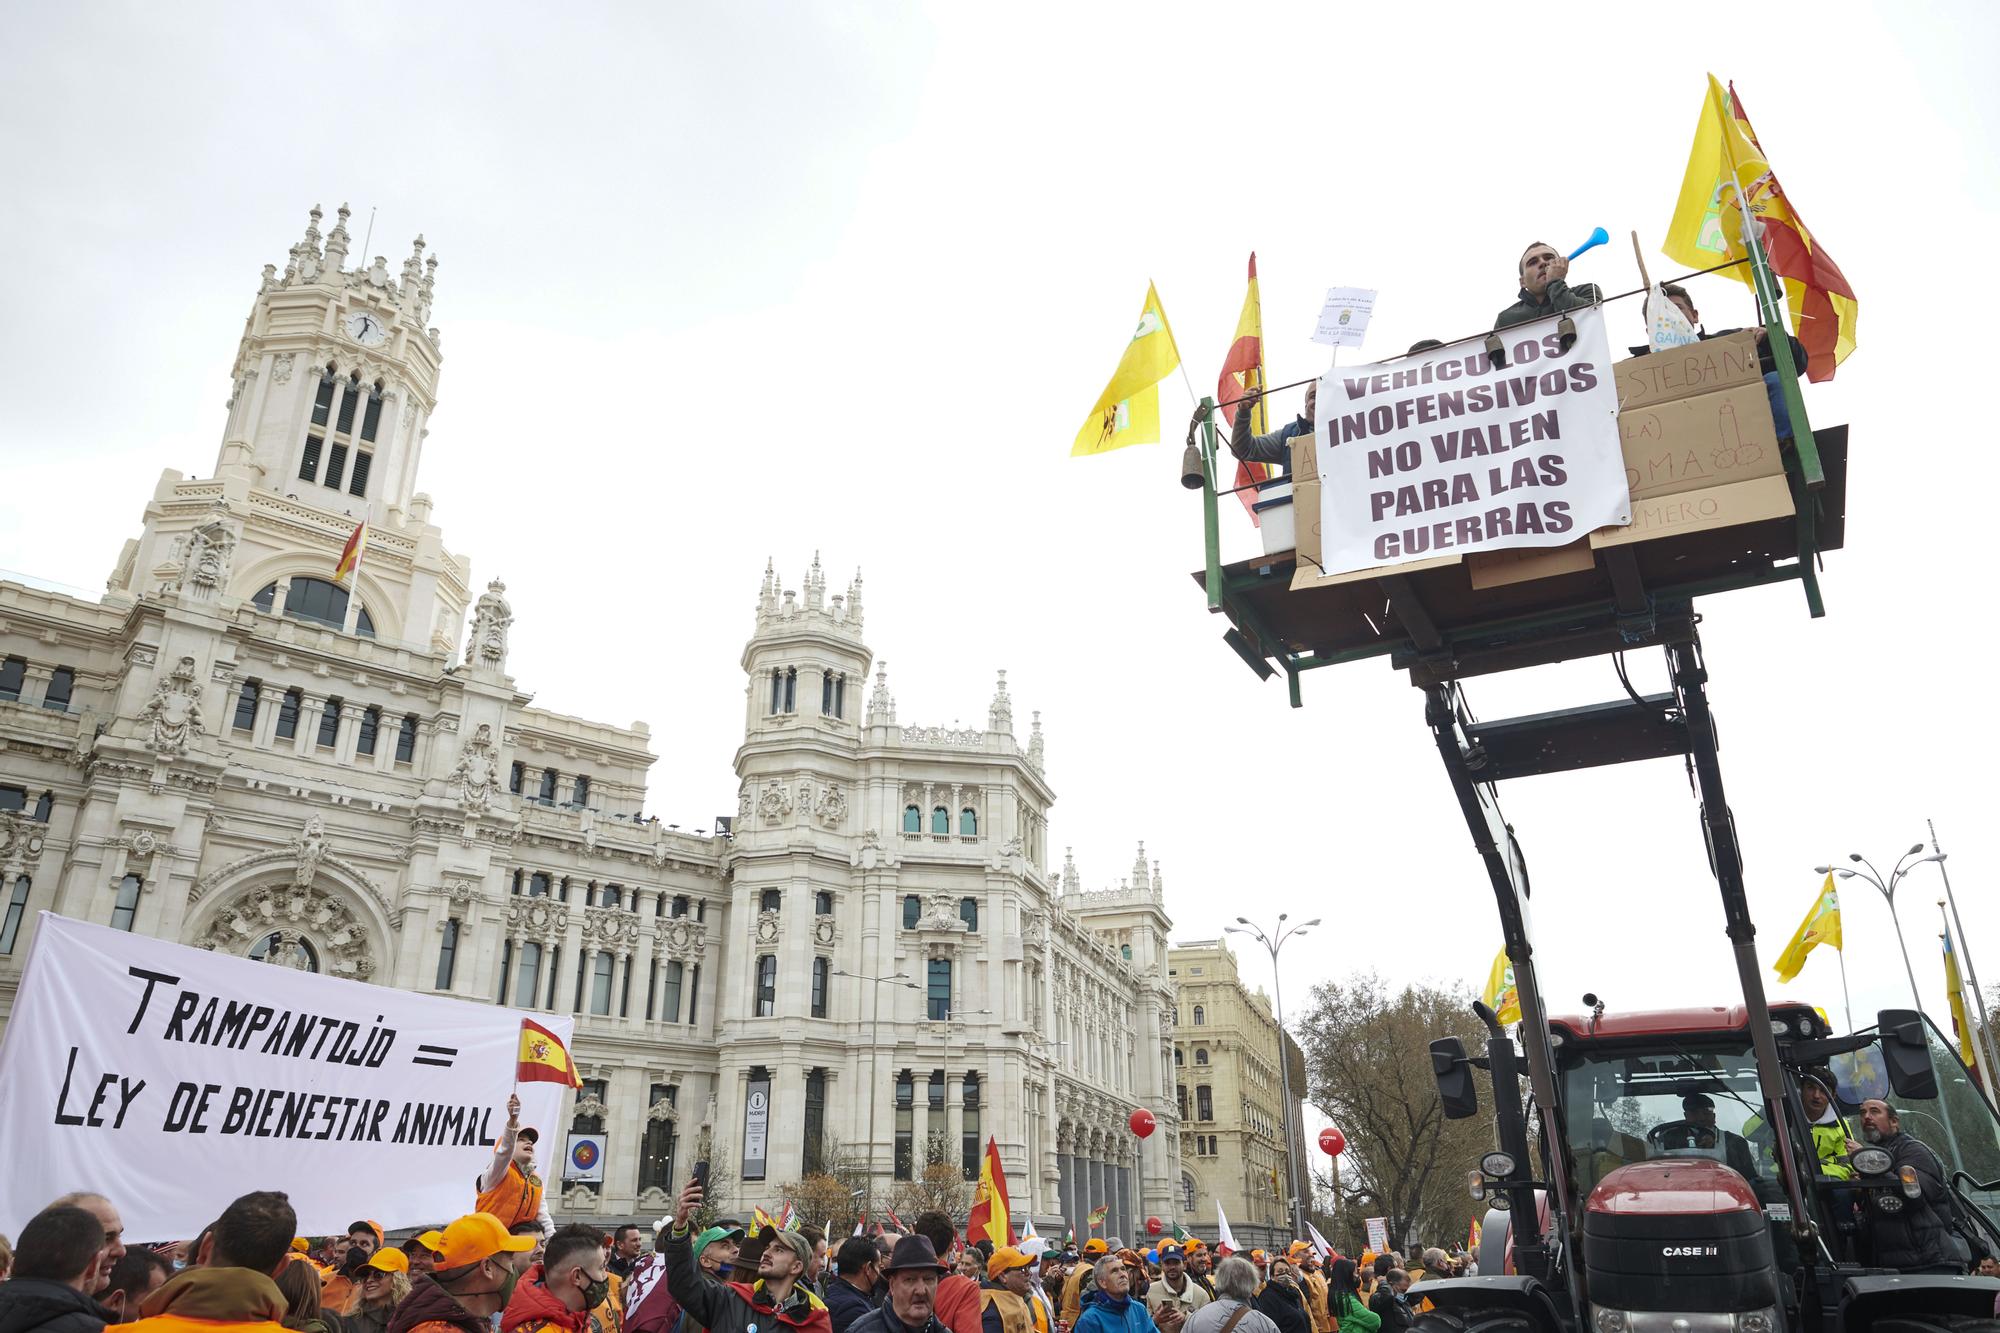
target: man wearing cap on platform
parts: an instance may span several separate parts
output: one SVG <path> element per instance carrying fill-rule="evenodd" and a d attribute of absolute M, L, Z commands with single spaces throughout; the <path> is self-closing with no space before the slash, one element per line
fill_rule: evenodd
<path fill-rule="evenodd" d="M 493 1160 L 476 1182 L 477 1197 L 474 1209 L 498 1217 L 506 1227 L 528 1220 L 539 1222 L 543 1238 L 553 1233 L 555 1227 L 547 1209 L 543 1182 L 535 1171 L 534 1160 L 539 1131 L 519 1124 L 520 1098 L 511 1094 L 507 1104 L 508 1119 L 503 1133 L 496 1139 Z"/>
<path fill-rule="evenodd" d="M 1084 1243 L 1081 1253 L 1081 1261 L 1075 1265 L 1064 1284 L 1060 1305 L 1060 1317 L 1063 1322 L 1073 1327 L 1078 1319 L 1086 1297 L 1095 1290 L 1094 1264 L 1110 1252 L 1106 1240 L 1094 1237 Z"/>
<path fill-rule="evenodd" d="M 948 1333 L 935 1315 L 935 1299 L 938 1283 L 945 1270 L 930 1240 L 921 1234 L 900 1237 L 882 1267 L 889 1292 L 882 1305 L 850 1326 L 849 1333 Z"/>
<path fill-rule="evenodd" d="M 1182 1318 L 1191 1315 L 1208 1303 L 1210 1296 L 1187 1272 L 1184 1251 L 1177 1246 L 1167 1243 L 1159 1252 L 1161 1277 L 1149 1285 L 1145 1298 L 1148 1308 L 1156 1323 L 1164 1327 L 1168 1317 L 1164 1312 L 1169 1309 L 1175 1310 Z"/>
<path fill-rule="evenodd" d="M 768 1333 L 779 1333 L 779 1327 L 810 1333 L 832 1333 L 827 1306 L 803 1284 L 802 1277 L 813 1256 L 810 1243 L 796 1231 L 773 1232 L 759 1258 L 755 1282 L 719 1281 L 705 1274 L 695 1261 L 689 1223 L 703 1201 L 701 1182 L 692 1176 L 682 1190 L 675 1216 L 665 1232 L 664 1256 L 668 1289 L 690 1320 L 713 1333 L 749 1333 L 753 1327 Z"/>
<path fill-rule="evenodd" d="M 1596 284 L 1585 283 L 1572 288 L 1566 281 L 1569 261 L 1544 242 L 1536 242 L 1525 248 L 1516 263 L 1520 285 L 1519 299 L 1495 317 L 1494 328 L 1499 329 L 1544 318 L 1557 313 L 1587 307 L 1602 299 Z"/>
<path fill-rule="evenodd" d="M 398 1307 L 387 1333 L 491 1333 L 491 1318 L 505 1308 L 519 1277 L 512 1257 L 536 1248 L 536 1238 L 511 1234 L 499 1218 L 477 1211 L 457 1219 L 441 1230 L 424 1233 L 418 1240 L 437 1256 L 433 1273 L 412 1283 L 411 1295 Z"/>

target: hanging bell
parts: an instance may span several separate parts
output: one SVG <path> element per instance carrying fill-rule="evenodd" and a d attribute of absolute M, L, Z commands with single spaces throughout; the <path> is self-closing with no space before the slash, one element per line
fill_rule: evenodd
<path fill-rule="evenodd" d="M 1181 481 L 1183 486 L 1191 490 L 1200 489 L 1204 486 L 1206 478 L 1200 448 L 1190 440 L 1184 449 Z"/>

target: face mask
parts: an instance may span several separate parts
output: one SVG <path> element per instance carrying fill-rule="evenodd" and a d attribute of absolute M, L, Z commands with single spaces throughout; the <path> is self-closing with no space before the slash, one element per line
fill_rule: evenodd
<path fill-rule="evenodd" d="M 583 1296 L 586 1310 L 595 1310 L 608 1299 L 610 1288 L 609 1279 L 589 1280 L 583 1289 Z"/>
<path fill-rule="evenodd" d="M 510 1264 L 503 1264 L 503 1275 L 498 1292 L 504 1310 L 505 1305 L 510 1301 L 519 1279 L 519 1275 Z"/>

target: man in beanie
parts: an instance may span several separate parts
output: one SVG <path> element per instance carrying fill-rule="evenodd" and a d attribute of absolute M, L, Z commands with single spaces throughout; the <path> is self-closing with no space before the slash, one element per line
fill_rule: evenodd
<path fill-rule="evenodd" d="M 935 1315 L 936 1290 L 945 1267 L 938 1259 L 931 1241 L 921 1234 L 899 1237 L 890 1255 L 883 1261 L 882 1269 L 888 1292 L 882 1305 L 850 1326 L 849 1333 L 949 1333 Z"/>
<path fill-rule="evenodd" d="M 755 1283 L 737 1281 L 721 1282 L 702 1273 L 695 1263 L 689 1224 L 702 1202 L 703 1192 L 699 1180 L 691 1177 L 681 1194 L 676 1214 L 664 1233 L 667 1288 L 690 1320 L 713 1333 L 748 1333 L 752 1327 L 778 1333 L 774 1325 L 807 1333 L 832 1333 L 827 1307 L 801 1280 L 812 1259 L 812 1246 L 795 1231 L 773 1232 L 759 1258 Z"/>

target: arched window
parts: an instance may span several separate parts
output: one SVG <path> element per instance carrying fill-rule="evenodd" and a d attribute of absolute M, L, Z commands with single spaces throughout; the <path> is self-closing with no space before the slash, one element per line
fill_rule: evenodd
<path fill-rule="evenodd" d="M 1197 1193 L 1197 1182 L 1191 1174 L 1184 1173 L 1181 1180 L 1182 1211 L 1189 1213 L 1194 1213 L 1196 1207 Z"/>
<path fill-rule="evenodd" d="M 1184 1057 L 1182 1049 L 1176 1046 L 1173 1053 L 1173 1063 L 1177 1067 L 1184 1065 Z"/>
<path fill-rule="evenodd" d="M 290 618 L 339 630 L 344 627 L 349 598 L 348 591 L 329 581 L 302 575 L 292 575 L 283 614 Z M 255 607 L 266 614 L 272 612 L 278 585 L 274 582 L 261 589 L 252 600 Z M 357 634 L 371 638 L 375 636 L 375 626 L 364 606 L 357 614 Z"/>
<path fill-rule="evenodd" d="M 977 933 L 979 926 L 979 904 L 976 898 L 967 897 L 962 899 L 959 906 L 960 919 L 971 933 Z"/>
<path fill-rule="evenodd" d="M 319 972 L 320 964 L 316 950 L 308 941 L 293 932 L 271 932 L 260 939 L 253 945 L 248 955 L 252 960 L 309 972 Z"/>
<path fill-rule="evenodd" d="M 906 806 L 903 814 L 902 831 L 908 835 L 917 835 L 921 833 L 921 811 L 918 805 L 913 804 Z"/>
<path fill-rule="evenodd" d="M 959 824 L 959 832 L 961 836 L 970 837 L 976 836 L 978 832 L 978 818 L 975 809 L 968 807 L 961 810 Z"/>
<path fill-rule="evenodd" d="M 1199 1026 L 1205 1025 L 1205 1010 L 1203 1006 L 1196 1004 L 1193 1008 L 1193 1025 Z"/>
<path fill-rule="evenodd" d="M 115 929 L 130 931 L 133 927 L 142 885 L 141 877 L 136 874 L 127 874 L 121 880 L 110 924 Z"/>
<path fill-rule="evenodd" d="M 932 810 L 931 833 L 936 836 L 948 836 L 950 831 L 950 819 L 948 809 L 943 806 L 937 806 Z"/>
<path fill-rule="evenodd" d="M 920 921 L 922 906 L 920 897 L 916 895 L 906 895 L 902 902 L 902 921 L 904 929 L 915 929 Z"/>
<path fill-rule="evenodd" d="M 778 889 L 765 889 L 760 896 L 760 911 L 767 912 L 779 912 L 782 907 L 782 891 Z"/>
<path fill-rule="evenodd" d="M 1197 1048 L 1195 1055 L 1195 1063 L 1199 1066 L 1207 1066 L 1210 1062 L 1209 1053 L 1206 1048 Z"/>

